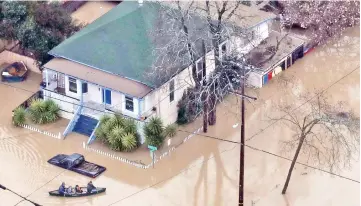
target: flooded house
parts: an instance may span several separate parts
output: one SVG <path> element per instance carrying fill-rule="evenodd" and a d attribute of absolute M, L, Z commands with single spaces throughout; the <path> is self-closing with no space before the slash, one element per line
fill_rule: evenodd
<path fill-rule="evenodd" d="M 271 31 L 268 37 L 261 42 L 258 46 L 254 48 L 247 54 L 247 58 L 250 65 L 254 66 L 254 69 L 250 73 L 247 80 L 249 85 L 254 86 L 252 87 L 260 88 L 267 84 L 272 78 L 279 74 L 283 71 L 290 68 L 297 60 L 303 57 L 305 52 L 304 49 L 304 40 L 292 35 L 286 34 L 282 34 L 276 31 Z"/>
<path fill-rule="evenodd" d="M 73 131 L 89 136 L 89 144 L 95 139 L 94 131 L 99 124 L 98 120 L 104 113 L 119 113 L 138 122 L 140 135 L 142 136 L 142 126 L 151 116 L 159 116 L 165 124 L 175 123 L 177 116 L 177 104 L 186 89 L 193 86 L 191 64 L 186 50 L 173 53 L 169 50 L 163 54 L 160 50 L 174 38 L 174 34 L 158 36 L 157 28 L 162 27 L 165 31 L 170 25 L 161 18 L 160 11 L 163 7 L 153 2 L 145 2 L 140 5 L 136 2 L 125 1 L 121 3 L 99 18 L 60 44 L 49 52 L 54 58 L 43 66 L 43 93 L 45 99 L 52 98 L 61 108 L 61 116 L 71 120 L 63 136 Z M 230 39 L 226 39 L 220 44 L 219 51 L 221 55 L 230 51 L 231 47 L 236 47 L 246 53 L 252 49 L 251 45 L 258 45 L 261 41 L 269 36 L 269 24 L 275 15 L 262 11 L 258 11 L 243 25 L 252 35 L 251 43 L 247 43 L 239 36 L 235 36 Z M 206 42 L 205 50 L 203 44 L 196 44 L 196 74 L 206 78 L 215 69 L 214 52 L 210 42 Z M 206 32 L 209 27 L 206 20 L 201 17 L 193 16 L 194 28 Z M 194 35 L 189 38 L 196 40 L 198 36 Z M 249 9 L 244 5 L 244 11 Z M 231 42 L 237 42 L 234 46 Z"/>

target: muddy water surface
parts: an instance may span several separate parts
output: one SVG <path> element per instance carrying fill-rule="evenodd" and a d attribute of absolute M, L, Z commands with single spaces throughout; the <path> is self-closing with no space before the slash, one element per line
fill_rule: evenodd
<path fill-rule="evenodd" d="M 84 150 L 81 145 L 87 138 L 74 134 L 62 141 L 27 130 L 11 127 L 11 110 L 31 95 L 26 91 L 5 86 L 0 84 L 0 93 L 11 98 L 0 98 L 0 183 L 42 205 L 123 205 L 127 206 L 162 205 L 166 206 L 177 205 L 197 206 L 220 205 L 236 205 L 238 197 L 239 145 L 227 142 L 223 142 L 201 135 L 197 135 L 178 148 L 172 155 L 159 162 L 154 169 L 143 170 Z M 260 100 L 247 104 L 246 135 L 250 139 L 247 144 L 268 152 L 287 157 L 291 155 L 281 151 L 279 140 L 286 139 L 292 134 L 292 130 L 277 123 L 271 127 L 267 117 L 274 114 L 274 106 L 281 102 L 291 103 L 302 112 L 303 107 L 297 96 L 308 90 L 325 90 L 331 101 L 346 100 L 348 108 L 353 108 L 359 115 L 359 74 L 359 27 L 348 31 L 342 39 L 314 51 L 295 63 L 290 69 L 274 79 L 265 87 L 257 91 L 248 91 L 249 95 L 257 96 Z M 359 205 L 359 183 L 333 176 L 297 164 L 286 195 L 280 195 L 290 162 L 257 150 L 246 149 L 245 193 L 246 205 L 304 206 Z M 72 185 L 84 185 L 90 178 L 49 165 L 46 161 L 53 156 L 60 153 L 70 154 L 76 152 L 84 154 L 87 160 L 107 167 L 107 171 L 94 180 L 95 185 L 107 187 L 107 192 L 99 196 L 69 199 L 49 197 L 47 191 L 56 189 L 62 181 Z M 218 109 L 218 124 L 209 128 L 207 135 L 239 142 L 239 113 L 238 100 L 234 97 L 229 97 Z M 359 162 L 355 161 L 349 170 L 342 171 L 341 175 L 359 181 Z M 0 198 L 7 201 L 0 201 L 0 205 L 12 205 L 20 199 L 0 190 Z M 189 126 L 188 132 L 200 126 L 200 121 Z M 305 157 L 300 157 L 300 161 L 305 161 Z"/>

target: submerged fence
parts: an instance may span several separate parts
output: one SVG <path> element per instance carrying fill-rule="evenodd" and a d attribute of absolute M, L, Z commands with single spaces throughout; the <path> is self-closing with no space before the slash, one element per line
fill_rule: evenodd
<path fill-rule="evenodd" d="M 152 167 L 156 163 L 166 156 L 171 154 L 174 150 L 184 143 L 192 137 L 199 133 L 203 128 L 204 127 L 200 127 L 192 133 L 185 138 L 183 140 L 179 145 L 171 147 L 165 152 L 160 155 L 159 158 L 155 157 L 154 164 L 153 163 L 153 162 L 147 165 L 140 163 L 136 161 L 129 160 L 116 155 L 113 153 L 106 152 L 101 150 L 92 148 L 88 146 L 84 141 L 83 144 L 83 148 L 86 150 L 94 152 L 108 157 L 136 167 L 144 169 L 148 169 Z"/>
<path fill-rule="evenodd" d="M 52 133 L 47 131 L 44 131 L 34 127 L 30 126 L 31 125 L 21 124 L 23 125 L 19 125 L 22 127 L 30 130 L 33 131 L 49 136 L 57 139 L 63 139 L 60 132 L 57 134 Z"/>

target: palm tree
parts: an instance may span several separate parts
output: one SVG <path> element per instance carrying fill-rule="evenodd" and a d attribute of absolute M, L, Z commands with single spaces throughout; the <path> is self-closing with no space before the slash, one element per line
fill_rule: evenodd
<path fill-rule="evenodd" d="M 109 142 L 111 149 L 118 151 L 122 151 L 123 146 L 122 145 L 122 137 L 127 133 L 125 133 L 123 128 L 119 126 L 117 126 L 108 131 L 107 136 L 107 138 Z"/>
<path fill-rule="evenodd" d="M 177 132 L 177 126 L 174 124 L 169 124 L 171 125 L 167 125 L 164 130 L 164 135 L 165 137 L 169 137 L 171 138 L 175 136 Z"/>
<path fill-rule="evenodd" d="M 119 114 L 115 114 L 111 116 L 105 115 L 100 119 L 100 126 L 96 129 L 95 134 L 98 139 L 107 144 L 114 150 L 121 151 L 131 151 L 138 147 L 138 139 L 137 126 L 134 120 L 130 119 L 126 119 Z"/>
<path fill-rule="evenodd" d="M 137 132 L 137 126 L 134 120 L 132 119 L 125 119 L 122 126 L 123 126 L 124 129 L 126 133 L 136 134 Z"/>
<path fill-rule="evenodd" d="M 58 105 L 52 100 L 48 99 L 44 101 L 40 99 L 34 99 L 31 103 L 29 110 L 30 118 L 34 123 L 39 124 L 43 124 L 52 122 L 56 121 L 59 117 L 59 113 L 60 109 Z"/>
<path fill-rule="evenodd" d="M 136 135 L 135 135 L 132 133 L 128 133 L 124 134 L 121 138 L 122 146 L 123 146 L 123 150 L 128 151 L 128 152 L 134 150 L 137 146 L 137 139 Z"/>
<path fill-rule="evenodd" d="M 150 145 L 157 147 L 161 146 L 163 142 L 165 137 L 164 134 L 164 129 L 162 120 L 158 117 L 152 117 L 149 122 L 149 123 L 144 126 L 144 133 L 146 138 L 146 142 L 149 146 Z"/>
<path fill-rule="evenodd" d="M 13 120 L 13 124 L 16 126 L 19 126 L 24 124 L 26 120 L 26 112 L 24 107 L 22 106 L 19 107 L 14 110 Z"/>

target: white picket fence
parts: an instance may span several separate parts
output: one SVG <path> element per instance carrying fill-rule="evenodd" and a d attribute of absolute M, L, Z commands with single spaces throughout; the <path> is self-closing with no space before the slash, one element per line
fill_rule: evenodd
<path fill-rule="evenodd" d="M 52 132 L 43 131 L 37 128 L 31 126 L 29 125 L 24 124 L 20 125 L 20 126 L 29 130 L 37 132 L 57 139 L 63 139 L 61 133 L 59 132 L 58 134 L 50 133 Z"/>
<path fill-rule="evenodd" d="M 129 160 L 125 158 L 120 157 L 110 153 L 102 151 L 103 150 L 96 149 L 89 147 L 84 141 L 83 143 L 83 148 L 90 151 L 103 155 L 108 157 L 134 166 L 139 168 L 146 169 L 153 167 L 153 162 L 147 165 L 141 164 L 137 162 Z M 160 158 L 155 157 L 154 164 L 155 164 L 159 161 L 166 156 L 171 154 L 171 153 L 177 148 L 173 146 L 167 151 L 163 153 L 158 157 Z M 182 144 L 184 143 L 192 137 L 199 133 L 203 128 L 204 127 L 201 127 L 193 132 L 193 133 L 189 135 L 184 139 Z"/>
<path fill-rule="evenodd" d="M 110 153 L 102 151 L 103 150 L 96 149 L 89 147 L 84 141 L 83 144 L 83 148 L 87 150 L 92 151 L 94 152 L 108 157 L 122 162 L 125 163 L 135 166 L 139 168 L 147 169 L 144 167 L 146 166 L 139 163 L 129 160 L 125 158 L 120 157 Z"/>

